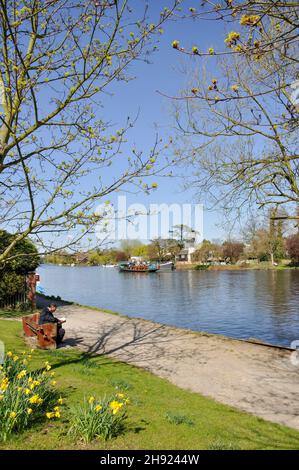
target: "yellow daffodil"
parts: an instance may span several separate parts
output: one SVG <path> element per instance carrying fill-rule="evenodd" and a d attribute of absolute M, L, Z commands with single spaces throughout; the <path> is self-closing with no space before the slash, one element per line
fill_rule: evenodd
<path fill-rule="evenodd" d="M 102 406 L 100 405 L 96 405 L 95 410 L 97 412 L 101 411 L 102 410 Z"/>
<path fill-rule="evenodd" d="M 19 358 L 16 354 L 14 357 L 13 355 L 13 361 L 16 362 L 17 362 Z"/>
<path fill-rule="evenodd" d="M 57 383 L 55 380 L 52 380 L 51 383 L 54 387 Z"/>
<path fill-rule="evenodd" d="M 54 417 L 55 415 L 55 413 L 53 412 L 47 412 L 46 415 L 47 418 L 50 419 Z"/>
<path fill-rule="evenodd" d="M 88 398 L 90 399 L 88 400 L 89 404 L 91 404 L 95 401 L 95 397 L 92 396 Z"/>
<path fill-rule="evenodd" d="M 17 413 L 13 411 L 11 412 L 10 413 L 9 417 L 13 419 L 15 418 L 17 414 L 15 414 Z"/>
<path fill-rule="evenodd" d="M 26 370 L 24 370 L 20 371 L 17 375 L 16 378 L 19 380 L 26 376 L 27 372 Z"/>
<path fill-rule="evenodd" d="M 31 408 L 27 408 L 27 414 L 30 415 L 31 414 L 33 410 Z"/>
<path fill-rule="evenodd" d="M 115 400 L 110 403 L 110 407 L 113 413 L 114 414 L 118 413 L 122 407 L 123 405 L 124 404 L 119 402 Z"/>
<path fill-rule="evenodd" d="M 29 388 L 25 388 L 24 391 L 24 393 L 25 395 L 29 395 L 30 393 L 30 389 Z"/>
<path fill-rule="evenodd" d="M 7 354 L 8 357 L 12 357 L 13 355 L 11 351 L 8 351 Z"/>
<path fill-rule="evenodd" d="M 38 394 L 34 395 L 29 399 L 30 404 L 31 403 L 32 404 L 41 404 L 43 401 L 39 396 Z"/>
<path fill-rule="evenodd" d="M 58 402 L 58 404 L 62 405 L 63 403 L 63 398 L 60 397 L 57 402 Z"/>
<path fill-rule="evenodd" d="M 9 385 L 9 381 L 7 377 L 5 377 L 5 379 L 4 377 L 0 383 L 0 391 L 5 392 L 7 389 Z"/>

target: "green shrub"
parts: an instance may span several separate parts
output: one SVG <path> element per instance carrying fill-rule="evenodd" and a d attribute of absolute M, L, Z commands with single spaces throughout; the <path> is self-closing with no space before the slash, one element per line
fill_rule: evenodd
<path fill-rule="evenodd" d="M 205 265 L 199 264 L 195 266 L 194 269 L 197 270 L 206 270 L 210 267 L 207 265 Z"/>
<path fill-rule="evenodd" d="M 18 293 L 24 291 L 25 284 L 26 280 L 25 281 L 25 276 L 21 274 L 17 274 L 13 272 L 7 272 L 3 273 L 2 273 L 0 281 L 0 299 L 9 296 L 13 296 Z"/>
<path fill-rule="evenodd" d="M 5 272 L 13 272 L 17 274 L 25 274 L 36 269 L 39 264 L 40 260 L 37 249 L 33 243 L 29 239 L 25 239 L 18 242 L 10 253 L 10 259 L 2 264 L 0 264 L 0 271 Z M 9 234 L 9 233 L 3 230 L 0 230 L 0 252 L 3 252 L 10 244 L 14 240 L 16 235 Z"/>
<path fill-rule="evenodd" d="M 34 271 L 39 264 L 40 259 L 35 245 L 27 238 L 16 243 L 15 247 L 10 251 L 9 259 L 0 263 L 0 300 L 24 292 L 26 289 L 26 281 L 25 276 L 29 271 Z M 10 244 L 15 239 L 15 235 L 10 234 L 4 230 L 0 230 L 0 253 L 3 253 L 4 251 Z"/>
<path fill-rule="evenodd" d="M 84 399 L 84 403 L 71 409 L 71 423 L 69 431 L 69 434 L 81 440 L 86 444 L 96 438 L 102 438 L 106 440 L 117 436 L 123 432 L 125 428 L 125 423 L 126 417 L 125 407 L 129 400 L 122 394 L 117 394 L 109 398 L 98 400 L 91 396 L 89 399 Z"/>
<path fill-rule="evenodd" d="M 259 257 L 259 261 L 261 262 L 264 262 L 269 261 L 270 258 L 268 254 L 263 253 L 263 255 L 262 253 Z"/>

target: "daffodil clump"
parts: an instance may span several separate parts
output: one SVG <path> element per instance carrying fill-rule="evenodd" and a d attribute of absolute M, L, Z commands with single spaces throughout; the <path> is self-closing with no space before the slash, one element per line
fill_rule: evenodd
<path fill-rule="evenodd" d="M 62 400 L 53 386 L 53 372 L 50 372 L 51 366 L 47 361 L 42 370 L 32 372 L 28 368 L 32 355 L 33 351 L 27 352 L 24 351 L 21 355 L 16 355 L 9 351 L 6 355 L 3 365 L 0 368 L 0 441 L 5 441 L 14 433 L 20 432 L 47 417 L 47 413 L 54 413 L 54 418 L 59 418 L 61 414 L 59 406 Z"/>
<path fill-rule="evenodd" d="M 102 438 L 105 440 L 115 437 L 122 433 L 125 427 L 125 421 L 127 417 L 126 412 L 126 407 L 130 401 L 123 393 L 118 393 L 110 398 L 105 398 L 101 400 L 96 399 L 96 397 L 92 396 L 84 400 L 83 404 L 76 407 L 71 410 L 71 424 L 69 432 L 70 434 L 86 443 L 87 443 L 96 438 Z"/>

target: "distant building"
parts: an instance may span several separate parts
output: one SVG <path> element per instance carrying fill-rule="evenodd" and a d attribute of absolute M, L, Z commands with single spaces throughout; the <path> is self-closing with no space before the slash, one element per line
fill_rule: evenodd
<path fill-rule="evenodd" d="M 182 249 L 176 256 L 176 261 L 181 262 L 188 262 L 188 249 Z"/>
<path fill-rule="evenodd" d="M 191 263 L 192 262 L 192 258 L 193 252 L 194 254 L 196 250 L 195 245 L 195 238 L 193 243 L 189 241 L 186 244 L 185 242 L 185 247 L 182 249 L 180 251 L 175 257 L 176 261 L 181 262 L 187 262 Z"/>

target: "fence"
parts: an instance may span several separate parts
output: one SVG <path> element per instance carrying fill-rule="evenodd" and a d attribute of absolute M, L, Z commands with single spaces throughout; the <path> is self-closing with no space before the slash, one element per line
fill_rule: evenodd
<path fill-rule="evenodd" d="M 18 304 L 23 303 L 28 303 L 27 292 L 20 292 L 22 293 L 18 293 L 12 296 L 8 296 L 4 298 L 0 299 L 0 309 L 9 308 L 15 308 Z"/>

